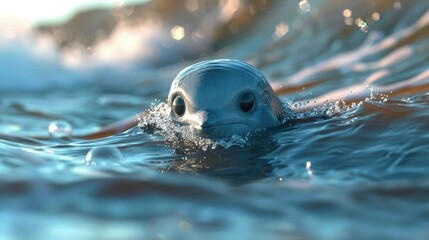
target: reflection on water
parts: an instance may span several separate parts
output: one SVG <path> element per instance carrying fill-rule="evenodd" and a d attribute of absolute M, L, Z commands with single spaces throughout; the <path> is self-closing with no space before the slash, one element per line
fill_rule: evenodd
<path fill-rule="evenodd" d="M 42 36 L 27 26 L 12 29 L 0 24 L 0 169 L 1 237 L 8 239 L 169 239 L 285 239 L 427 239 L 429 182 L 427 161 L 429 136 L 428 111 L 429 4 L 426 0 L 398 1 L 256 1 L 158 1 L 146 5 L 84 13 L 62 26 L 41 28 Z M 175 128 L 169 120 L 164 102 L 172 79 L 184 66 L 209 58 L 238 58 L 249 62 L 261 69 L 289 107 L 305 111 L 295 113 L 285 124 L 276 128 L 221 140 L 204 139 L 185 129 Z M 98 130 L 102 126 L 137 114 L 150 107 L 152 115 L 141 118 L 141 125 L 117 135 L 95 140 L 82 140 L 63 137 L 72 131 L 78 135 Z M 103 19 L 112 23 L 102 28 Z"/>

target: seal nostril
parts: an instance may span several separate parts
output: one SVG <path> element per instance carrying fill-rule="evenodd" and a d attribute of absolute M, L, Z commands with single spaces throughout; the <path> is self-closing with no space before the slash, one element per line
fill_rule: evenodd
<path fill-rule="evenodd" d="M 176 95 L 173 100 L 172 107 L 173 112 L 176 117 L 182 117 L 184 115 L 186 108 L 185 102 L 181 96 L 180 95 Z"/>
<path fill-rule="evenodd" d="M 242 94 L 239 100 L 239 104 L 240 108 L 243 112 L 247 113 L 253 110 L 255 106 L 255 98 L 253 94 L 248 92 Z"/>

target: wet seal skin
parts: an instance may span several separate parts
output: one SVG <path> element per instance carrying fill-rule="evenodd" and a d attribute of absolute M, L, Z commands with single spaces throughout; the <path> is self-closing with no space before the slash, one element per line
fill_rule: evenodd
<path fill-rule="evenodd" d="M 224 59 L 219 59 L 200 62 L 183 69 L 172 82 L 168 98 L 168 104 L 171 110 L 170 115 L 171 119 L 178 124 L 189 125 L 203 136 L 213 138 L 220 138 L 238 134 L 244 134 L 256 129 L 274 127 L 282 123 L 290 111 L 281 102 L 264 76 L 254 67 L 240 60 Z"/>

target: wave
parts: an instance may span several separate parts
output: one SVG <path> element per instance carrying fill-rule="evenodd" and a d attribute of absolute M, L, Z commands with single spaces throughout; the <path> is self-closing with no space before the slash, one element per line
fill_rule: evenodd
<path fill-rule="evenodd" d="M 429 35 L 425 1 L 385 1 L 369 3 L 362 1 L 351 2 L 341 1 L 337 4 L 333 1 L 290 2 L 278 1 L 214 1 L 204 5 L 197 1 L 178 1 L 170 5 L 165 1 L 159 0 L 144 4 L 123 6 L 119 8 L 87 11 L 79 14 L 65 24 L 54 26 L 31 26 L 17 22 L 3 21 L 0 25 L 0 67 L 5 70 L 0 72 L 0 91 L 36 91 L 77 87 L 87 84 L 108 88 L 141 85 L 143 93 L 166 92 L 172 78 L 182 67 L 199 60 L 210 58 L 236 58 L 248 61 L 261 69 L 271 81 L 275 88 L 283 88 L 283 93 L 295 98 L 320 96 L 333 90 L 375 83 L 374 79 L 383 83 L 395 83 L 408 80 L 422 72 L 426 65 L 428 43 L 424 38 Z M 101 28 L 109 22 L 114 21 L 109 29 Z"/>

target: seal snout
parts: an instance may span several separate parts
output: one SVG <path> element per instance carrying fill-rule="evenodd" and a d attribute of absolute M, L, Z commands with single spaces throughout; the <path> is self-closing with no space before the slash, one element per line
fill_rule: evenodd
<path fill-rule="evenodd" d="M 249 123 L 242 118 L 235 117 L 229 114 L 217 109 L 213 109 L 211 110 L 201 110 L 193 114 L 192 118 L 188 120 L 189 125 L 194 129 L 198 131 L 202 135 L 208 137 L 214 138 L 230 136 L 237 134 L 245 133 L 249 132 L 252 128 Z"/>
<path fill-rule="evenodd" d="M 201 129 L 205 129 L 215 127 L 223 124 L 222 123 L 221 117 L 222 113 L 218 111 L 214 110 L 210 110 L 208 111 L 199 111 L 193 115 L 196 116 L 192 119 L 192 123 L 191 124 L 194 128 Z"/>

